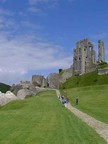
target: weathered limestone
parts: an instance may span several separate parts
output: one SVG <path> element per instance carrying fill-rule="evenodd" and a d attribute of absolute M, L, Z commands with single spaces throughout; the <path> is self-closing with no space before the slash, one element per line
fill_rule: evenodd
<path fill-rule="evenodd" d="M 10 102 L 11 101 L 17 100 L 17 98 L 12 92 L 8 91 L 5 93 L 0 92 L 0 106 L 2 106 Z"/>
<path fill-rule="evenodd" d="M 96 61 L 96 53 L 94 49 L 93 45 L 88 39 L 84 39 L 82 40 L 77 42 L 76 44 L 76 48 L 74 49 L 73 64 L 73 69 L 74 75 L 78 75 L 90 72 L 95 71 L 97 66 Z M 104 44 L 104 42 L 102 40 L 99 40 L 98 43 L 98 62 L 106 61 L 105 60 Z"/>
<path fill-rule="evenodd" d="M 47 80 L 43 77 L 45 76 L 37 75 L 33 75 L 32 78 L 32 84 L 35 86 L 43 87 L 47 87 Z"/>
<path fill-rule="evenodd" d="M 14 85 L 12 86 L 10 90 L 16 95 L 17 95 L 18 91 L 22 89 L 27 89 L 33 91 L 35 94 L 36 90 L 35 86 L 31 84 L 31 83 L 27 81 L 23 82 L 21 80 L 20 84 Z"/>
<path fill-rule="evenodd" d="M 30 81 L 21 81 L 20 84 L 24 90 L 24 88 L 27 88 L 28 89 L 31 85 Z"/>
<path fill-rule="evenodd" d="M 43 88 L 48 87 L 48 84 L 47 79 L 43 78 L 41 87 L 45 87 Z"/>
<path fill-rule="evenodd" d="M 96 50 L 95 52 L 94 47 L 92 43 L 87 39 L 82 39 L 84 40 L 81 40 L 76 43 L 76 47 L 73 51 L 73 63 L 70 69 L 64 70 L 63 71 L 63 72 L 60 79 L 60 84 L 65 82 L 66 80 L 67 79 L 72 76 L 77 76 L 87 73 L 95 71 L 97 71 L 98 65 L 99 63 L 104 62 L 105 62 L 105 57 L 104 42 L 101 40 L 98 41 L 98 59 L 96 62 Z M 107 74 L 108 72 L 107 68 L 103 68 L 105 69 L 99 69 L 98 72 L 99 75 L 103 74 Z"/>
<path fill-rule="evenodd" d="M 96 53 L 93 48 L 93 44 L 88 41 L 90 40 L 86 39 L 83 39 L 85 40 L 78 41 L 76 44 L 76 48 L 74 50 L 73 63 L 73 67 L 74 75 L 78 75 L 83 74 L 89 72 L 93 71 L 92 70 L 92 68 L 96 63 Z"/>
<path fill-rule="evenodd" d="M 72 67 L 64 70 L 62 71 L 64 71 L 62 75 L 61 74 L 60 83 L 64 83 L 67 79 L 73 76 L 73 68 Z"/>
<path fill-rule="evenodd" d="M 101 75 L 108 74 L 108 67 L 106 68 L 98 69 L 98 75 Z"/>
<path fill-rule="evenodd" d="M 50 90 L 49 88 L 37 87 L 36 88 L 37 93 L 45 91 Z"/>
<path fill-rule="evenodd" d="M 59 89 L 59 84 L 60 78 L 59 74 L 55 73 L 53 73 L 49 74 L 49 76 L 47 77 L 48 85 L 49 83 L 49 88 Z"/>
<path fill-rule="evenodd" d="M 23 88 L 22 85 L 19 84 L 15 85 L 15 84 L 11 86 L 10 91 L 12 91 L 16 96 L 17 94 L 17 92 L 21 89 Z"/>
<path fill-rule="evenodd" d="M 37 93 L 35 93 L 32 91 L 28 89 L 23 89 L 19 90 L 17 94 L 17 98 L 22 99 L 29 97 L 30 97 L 36 94 Z"/>
<path fill-rule="evenodd" d="M 102 40 L 99 40 L 98 43 L 98 61 L 101 62 L 101 61 L 105 62 L 105 56 L 104 43 Z"/>

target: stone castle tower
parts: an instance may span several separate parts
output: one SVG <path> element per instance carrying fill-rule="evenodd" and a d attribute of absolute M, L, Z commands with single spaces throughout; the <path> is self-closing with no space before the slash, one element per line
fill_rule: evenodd
<path fill-rule="evenodd" d="M 77 42 L 76 44 L 76 48 L 74 49 L 73 64 L 73 73 L 74 75 L 78 75 L 93 71 L 96 69 L 96 53 L 94 49 L 93 45 L 88 39 L 84 39 L 82 40 Z"/>
<path fill-rule="evenodd" d="M 98 43 L 98 61 L 101 62 L 101 61 L 105 62 L 105 55 L 104 46 L 104 42 L 101 40 L 99 40 Z"/>

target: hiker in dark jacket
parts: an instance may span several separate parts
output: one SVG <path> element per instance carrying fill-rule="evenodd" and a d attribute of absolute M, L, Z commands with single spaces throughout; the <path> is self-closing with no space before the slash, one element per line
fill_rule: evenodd
<path fill-rule="evenodd" d="M 78 105 L 78 97 L 76 97 L 76 105 Z"/>

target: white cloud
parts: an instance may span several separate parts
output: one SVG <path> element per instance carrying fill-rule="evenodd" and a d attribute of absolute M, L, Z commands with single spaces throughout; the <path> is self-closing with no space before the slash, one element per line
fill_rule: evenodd
<path fill-rule="evenodd" d="M 28 21 L 22 21 L 20 22 L 21 26 L 30 28 L 35 29 L 41 29 L 42 27 L 42 26 L 35 24 L 31 23 Z"/>
<path fill-rule="evenodd" d="M 47 3 L 45 4 L 56 6 L 60 3 L 60 0 L 28 0 L 29 5 L 34 5 L 43 4 Z M 64 0 L 67 2 L 73 2 L 77 0 L 75 0 Z"/>
<path fill-rule="evenodd" d="M 35 13 L 43 14 L 43 11 L 44 13 L 46 9 L 54 8 L 54 7 L 58 6 L 59 2 L 59 0 L 29 0 L 28 4 L 29 2 L 29 6 L 28 11 Z"/>
<path fill-rule="evenodd" d="M 35 13 L 37 13 L 42 14 L 43 13 L 42 9 L 35 6 L 34 8 L 34 6 L 30 6 L 28 9 L 28 11 Z"/>
<path fill-rule="evenodd" d="M 8 0 L 0 0 L 0 2 L 6 2 Z"/>
<path fill-rule="evenodd" d="M 45 42 L 41 41 L 39 42 L 33 43 L 34 39 L 38 40 L 37 39 L 35 36 L 29 35 L 29 37 L 27 36 L 17 37 L 13 39 L 8 39 L 8 37 L 6 34 L 2 35 L 4 34 L 0 35 L 0 52 L 1 50 L 0 57 L 0 81 L 7 81 L 9 84 L 11 79 L 11 85 L 13 82 L 17 82 L 25 78 L 28 79 L 27 75 L 29 70 L 37 70 L 37 71 L 41 70 L 45 71 L 44 70 L 63 68 L 69 67 L 71 65 L 72 57 L 64 54 L 62 48 L 59 46 Z M 8 80 L 7 78 L 8 76 Z"/>
<path fill-rule="evenodd" d="M 0 8 L 0 30 L 5 31 L 3 30 L 9 31 L 7 30 L 12 30 L 16 29 L 17 25 L 13 17 L 14 15 L 14 13 L 6 9 Z"/>
<path fill-rule="evenodd" d="M 36 4 L 34 5 L 41 3 L 51 3 L 55 4 L 60 0 L 29 0 L 29 4 L 32 5 L 33 5 Z"/>
<path fill-rule="evenodd" d="M 62 1 L 58 0 L 28 0 L 28 2 L 29 6 L 28 11 L 31 12 L 39 14 L 43 14 L 44 13 L 45 15 L 45 11 L 48 9 L 51 9 L 57 7 L 60 3 Z M 68 3 L 69 2 L 73 2 L 77 0 L 63 0 L 66 1 Z"/>
<path fill-rule="evenodd" d="M 6 9 L 0 8 L 0 15 L 2 15 L 13 16 L 14 14 L 14 13 Z"/>
<path fill-rule="evenodd" d="M 68 68 L 72 63 L 72 57 L 70 53 L 70 55 L 66 55 L 63 50 L 63 48 L 57 45 L 51 43 L 37 36 L 36 35 L 37 29 L 41 29 L 42 28 L 40 25 L 32 23 L 27 19 L 27 13 L 24 13 L 24 11 L 20 11 L 18 15 L 22 16 L 26 15 L 23 20 L 16 22 L 14 12 L 12 12 L 6 9 L 1 9 L 0 7 L 0 82 L 3 82 L 11 84 L 13 83 L 17 83 L 22 80 L 26 80 L 31 79 L 31 77 L 29 73 L 30 70 L 43 71 L 49 70 L 49 71 L 54 72 L 50 69 Z M 36 12 L 40 13 L 47 8 L 54 7 L 59 3 L 59 0 L 29 0 L 29 11 Z M 5 0 L 1 0 L 0 2 L 5 2 Z M 32 31 L 33 29 L 35 34 L 32 33 Z M 28 31 L 30 32 L 31 30 L 31 33 L 28 33 Z M 40 6 L 41 3 L 41 8 Z"/>

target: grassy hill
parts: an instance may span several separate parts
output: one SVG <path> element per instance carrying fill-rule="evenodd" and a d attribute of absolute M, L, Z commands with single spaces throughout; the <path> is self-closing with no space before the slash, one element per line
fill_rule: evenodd
<path fill-rule="evenodd" d="M 99 85 L 108 84 L 108 74 L 102 75 L 98 75 L 97 72 L 91 72 L 93 73 L 89 73 L 79 76 L 74 76 L 68 79 L 67 80 L 64 84 L 62 84 L 60 88 L 63 89 L 71 88 L 78 87 L 86 86 L 95 85 Z"/>
<path fill-rule="evenodd" d="M 4 93 L 9 90 L 10 90 L 10 86 L 6 84 L 2 83 L 0 83 L 0 91 Z"/>
<path fill-rule="evenodd" d="M 64 96 L 66 93 L 70 100 L 70 102 L 71 104 L 79 109 L 84 112 L 94 117 L 99 120 L 104 122 L 108 124 L 108 74 L 102 75 L 98 75 L 97 72 L 91 72 L 93 73 L 89 73 L 79 76 L 75 76 L 68 79 L 61 87 L 61 94 L 62 92 Z M 77 97 L 79 97 L 79 104 L 78 107 L 75 103 L 76 96 Z M 65 90 L 66 92 L 63 91 Z"/>
<path fill-rule="evenodd" d="M 93 86 L 79 87 L 76 88 L 68 89 L 67 90 L 67 95 L 69 98 L 70 102 L 73 106 L 90 115 L 95 118 L 108 124 L 108 85 L 97 85 Z M 75 100 L 77 96 L 79 99 L 79 104 L 77 105 L 75 104 Z"/>
<path fill-rule="evenodd" d="M 96 132 L 80 120 L 64 107 L 61 104 L 56 95 L 54 91 L 47 91 L 49 92 L 44 92 L 39 94 L 38 96 L 29 98 L 24 100 L 15 101 L 8 104 L 0 108 L 0 144 L 105 144 L 106 142 L 101 138 L 99 136 Z"/>

